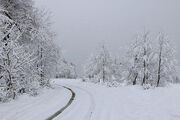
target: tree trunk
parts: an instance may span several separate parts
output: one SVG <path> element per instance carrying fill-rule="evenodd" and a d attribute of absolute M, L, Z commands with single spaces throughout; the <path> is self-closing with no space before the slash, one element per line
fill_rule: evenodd
<path fill-rule="evenodd" d="M 162 47 L 160 50 L 159 59 L 158 72 L 158 77 L 157 86 L 155 87 L 159 87 L 161 76 L 161 63 L 162 59 L 161 57 L 162 51 Z"/>
<path fill-rule="evenodd" d="M 102 80 L 103 78 L 103 84 L 106 78 L 105 75 L 105 59 L 103 59 L 103 73 L 101 74 L 103 74 L 102 78 L 103 76 Z"/>
<path fill-rule="evenodd" d="M 43 63 L 42 58 L 43 60 L 43 48 L 41 48 L 40 51 L 40 58 L 41 60 L 40 65 L 41 69 L 40 74 L 41 80 L 41 84 L 43 87 L 45 83 L 43 81 L 44 77 L 43 70 Z"/>
<path fill-rule="evenodd" d="M 134 78 L 133 85 L 134 85 L 138 84 L 137 83 L 138 72 L 137 74 L 136 72 L 135 80 Z"/>
<path fill-rule="evenodd" d="M 12 97 L 14 100 L 15 96 L 14 98 L 15 94 L 14 91 L 12 94 L 13 89 L 12 76 L 11 70 L 7 70 L 9 69 L 5 70 L 7 71 L 8 75 L 7 81 L 6 81 L 8 93 L 11 95 L 13 94 L 14 95 L 9 97 Z M 5 64 L 10 68 L 11 68 L 10 65 L 11 67 L 11 62 L 9 54 L 10 54 L 10 49 L 9 51 L 5 49 L 6 54 L 7 58 L 5 61 Z M 4 45 L 7 46 L 8 46 L 8 42 Z M 8 36 L 9 36 L 9 35 L 8 34 Z"/>
<path fill-rule="evenodd" d="M 145 84 L 146 80 L 146 60 L 144 60 L 144 75 L 143 80 L 141 85 L 143 86 Z M 146 54 L 146 49 L 144 47 L 144 57 Z"/>
<path fill-rule="evenodd" d="M 105 80 L 105 67 L 104 69 L 105 66 L 103 62 L 103 84 Z"/>

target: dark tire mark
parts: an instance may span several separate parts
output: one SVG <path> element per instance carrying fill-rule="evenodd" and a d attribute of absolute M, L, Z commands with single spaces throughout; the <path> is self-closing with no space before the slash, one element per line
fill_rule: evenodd
<path fill-rule="evenodd" d="M 71 89 L 67 87 L 63 86 L 65 89 L 69 90 L 72 94 L 72 96 L 68 103 L 62 108 L 54 114 L 45 120 L 52 120 L 62 113 L 63 111 L 64 113 L 64 110 L 68 108 L 72 103 L 76 95 L 74 91 Z"/>

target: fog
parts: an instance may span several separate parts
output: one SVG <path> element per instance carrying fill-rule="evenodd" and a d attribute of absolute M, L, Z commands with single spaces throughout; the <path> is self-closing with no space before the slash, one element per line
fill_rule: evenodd
<path fill-rule="evenodd" d="M 52 20 L 54 23 L 53 28 L 57 35 L 56 42 L 62 47 L 65 57 L 77 65 L 79 71 L 86 60 L 91 54 L 98 46 L 101 42 L 105 42 L 113 55 L 120 55 L 124 54 L 125 50 L 129 44 L 133 42 L 136 33 L 145 29 L 150 31 L 154 36 L 160 31 L 166 32 L 169 36 L 169 39 L 172 40 L 177 49 L 177 55 L 180 62 L 180 47 L 179 49 L 180 41 L 180 0 L 35 0 L 36 5 L 41 8 L 46 8 L 52 12 Z"/>

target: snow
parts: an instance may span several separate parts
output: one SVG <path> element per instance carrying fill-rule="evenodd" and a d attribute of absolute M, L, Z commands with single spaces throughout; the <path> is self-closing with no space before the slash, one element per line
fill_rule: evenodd
<path fill-rule="evenodd" d="M 179 103 L 180 97 L 180 85 L 172 85 L 168 87 L 163 88 L 159 88 L 147 90 L 143 90 L 141 86 L 129 86 L 114 88 L 108 88 L 104 86 L 87 83 L 81 83 L 80 80 L 75 81 L 69 80 L 58 80 L 58 84 L 65 84 L 71 86 L 73 90 L 75 90 L 76 94 L 78 95 L 72 105 L 62 114 L 55 120 L 179 120 L 180 118 L 180 101 Z M 87 114 L 91 114 L 92 111 L 92 115 L 87 118 L 86 117 Z"/>
<path fill-rule="evenodd" d="M 1 103 L 0 106 L 0 120 L 43 120 L 49 117 L 62 108 L 67 103 L 71 96 L 71 93 L 67 90 L 61 87 L 57 86 L 53 89 L 44 89 L 40 95 L 36 97 L 31 97 L 27 95 L 25 95 L 21 96 L 18 100 L 9 102 L 10 103 Z"/>
<path fill-rule="evenodd" d="M 60 119 L 65 120 L 90 120 L 91 116 L 91 113 L 94 109 L 95 105 L 95 100 L 94 102 L 93 96 L 90 92 L 83 88 L 79 87 L 75 85 L 71 86 L 72 85 L 65 85 L 72 88 L 76 94 L 75 101 L 74 99 L 73 103 L 66 111 L 56 118 L 54 119 L 57 120 L 62 120 Z M 65 83 L 57 82 L 60 84 L 64 84 Z M 73 82 L 76 83 L 76 81 Z"/>
<path fill-rule="evenodd" d="M 123 86 L 114 88 L 112 87 L 108 87 L 91 83 L 87 83 L 83 82 L 79 79 L 75 80 L 60 79 L 56 79 L 52 81 L 54 85 L 62 85 L 70 88 L 74 91 L 76 95 L 74 100 L 70 106 L 62 113 L 57 117 L 53 120 L 180 120 L 180 85 L 169 85 L 168 87 L 145 90 L 140 86 Z M 56 88 L 52 90 L 50 88 L 49 90 L 45 89 L 40 96 L 34 97 L 30 97 L 25 95 L 17 100 L 9 103 L 0 104 L 0 118 L 3 120 L 35 120 L 43 120 L 56 112 L 64 106 L 69 100 L 72 94 L 67 90 L 63 88 L 56 86 Z"/>

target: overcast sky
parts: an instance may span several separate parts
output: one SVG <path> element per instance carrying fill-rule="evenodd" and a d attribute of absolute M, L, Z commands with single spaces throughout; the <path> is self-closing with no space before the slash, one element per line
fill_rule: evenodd
<path fill-rule="evenodd" d="M 81 65 L 85 63 L 86 60 L 102 41 L 103 41 L 107 44 L 109 49 L 114 55 L 123 54 L 123 47 L 127 46 L 133 42 L 136 33 L 145 29 L 149 29 L 153 34 L 157 34 L 159 31 L 163 31 L 169 34 L 169 38 L 176 44 L 177 50 L 177 55 L 180 62 L 180 0 L 35 0 L 37 6 L 41 8 L 45 8 L 51 11 L 53 17 L 54 27 L 53 27 L 57 34 L 57 42 L 62 48 L 64 52 L 65 56 L 68 60 L 73 62 L 78 65 L 78 69 L 80 69 Z"/>

